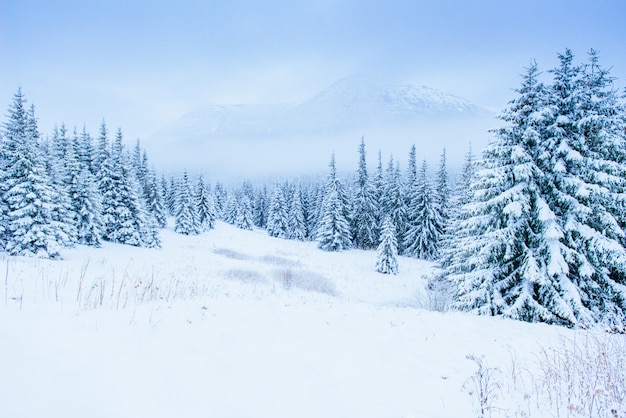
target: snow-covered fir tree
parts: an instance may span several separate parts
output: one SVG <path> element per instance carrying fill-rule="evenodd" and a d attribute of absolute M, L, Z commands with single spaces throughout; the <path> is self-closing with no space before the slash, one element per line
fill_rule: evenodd
<path fill-rule="evenodd" d="M 403 238 L 404 242 L 405 254 L 414 257 L 429 260 L 435 260 L 439 255 L 439 247 L 443 232 L 443 221 L 437 201 L 427 171 L 427 162 L 423 161 L 420 171 L 416 180 L 416 186 L 413 188 L 407 215 L 408 221 L 408 227 Z"/>
<path fill-rule="evenodd" d="M 267 231 L 270 236 L 281 238 L 288 238 L 289 234 L 289 221 L 286 201 L 283 187 L 278 183 L 276 183 L 273 188 L 268 211 L 267 227 Z"/>
<path fill-rule="evenodd" d="M 292 193 L 289 205 L 288 222 L 288 232 L 287 237 L 290 239 L 302 241 L 306 239 L 307 235 L 305 216 L 302 200 L 302 195 L 300 186 L 296 185 Z"/>
<path fill-rule="evenodd" d="M 78 141 L 75 145 L 76 152 L 78 156 L 81 169 L 87 169 L 94 177 L 96 173 L 93 162 L 95 157 L 95 151 L 92 137 L 88 132 L 84 124 L 82 130 L 78 137 Z"/>
<path fill-rule="evenodd" d="M 558 290 L 554 287 L 562 278 L 566 279 L 567 268 L 562 255 L 560 240 L 563 236 L 555 215 L 541 195 L 541 185 L 545 175 L 536 164 L 533 156 L 542 154 L 538 148 L 543 125 L 541 114 L 544 110 L 546 97 L 544 88 L 537 78 L 538 68 L 532 64 L 524 78 L 519 98 L 511 102 L 510 107 L 502 116 L 508 125 L 496 132 L 495 137 L 484 152 L 482 166 L 474 187 L 477 200 L 464 205 L 460 229 L 452 244 L 454 255 L 447 269 L 448 277 L 457 287 L 455 307 L 480 314 L 499 315 L 530 321 L 560 322 L 560 318 L 574 320 L 573 316 L 562 312 L 567 303 L 558 300 Z"/>
<path fill-rule="evenodd" d="M 447 153 L 445 147 L 441 155 L 439 164 L 436 175 L 435 184 L 435 206 L 439 212 L 442 223 L 442 227 L 444 231 L 447 228 L 450 216 L 451 207 L 452 191 L 448 174 L 447 165 Z"/>
<path fill-rule="evenodd" d="M 108 131 L 106 123 L 104 120 L 102 120 L 99 131 L 99 135 L 96 142 L 94 154 L 92 164 L 92 172 L 96 177 L 97 180 L 100 181 L 104 168 L 102 167 L 105 161 L 109 160 L 110 156 L 109 148 L 110 146 L 110 142 L 108 138 Z"/>
<path fill-rule="evenodd" d="M 179 185 L 175 176 L 170 176 L 169 183 L 168 187 L 164 188 L 167 192 L 165 199 L 165 204 L 169 214 L 172 216 L 176 216 L 176 201 L 178 190 Z"/>
<path fill-rule="evenodd" d="M 359 162 L 354 187 L 354 192 L 352 208 L 352 233 L 355 247 L 363 249 L 370 249 L 375 247 L 377 243 L 376 239 L 377 219 L 377 204 L 374 187 L 369 177 L 367 169 L 365 143 L 362 137 L 359 149 Z"/>
<path fill-rule="evenodd" d="M 96 183 L 94 177 L 88 168 L 83 168 L 76 179 L 76 188 L 73 197 L 76 212 L 75 215 L 76 219 L 75 224 L 77 229 L 78 243 L 85 245 L 98 247 L 101 245 L 104 229 L 102 218 L 102 206 L 100 197 L 97 191 Z"/>
<path fill-rule="evenodd" d="M 588 326 L 598 322 L 622 330 L 626 322 L 626 295 L 624 291 L 626 272 L 626 252 L 623 246 L 624 232 L 619 220 L 623 213 L 618 210 L 624 197 L 624 149 L 623 110 L 612 98 L 610 106 L 600 112 L 594 106 L 612 93 L 608 83 L 603 83 L 595 93 L 587 81 L 593 66 L 576 66 L 570 51 L 560 55 L 560 66 L 552 71 L 554 84 L 545 87 L 538 80 L 538 70 L 534 63 L 529 69 L 518 92 L 519 96 L 501 116 L 507 125 L 497 131 L 494 140 L 484 153 L 484 163 L 474 190 L 477 201 L 464 206 L 464 219 L 453 245 L 455 252 L 447 269 L 448 276 L 458 288 L 456 307 L 483 314 L 502 315 L 522 320 Z M 606 116 L 612 122 L 595 124 Z M 587 129 L 587 123 L 601 130 Z"/>
<path fill-rule="evenodd" d="M 112 242 L 138 246 L 156 246 L 153 228 L 150 221 L 147 217 L 146 210 L 141 199 L 139 187 L 133 173 L 124 157 L 123 136 L 120 128 L 118 130 L 109 152 L 100 151 L 106 158 L 100 162 L 100 171 L 98 175 L 98 187 L 102 197 L 104 232 L 104 238 Z"/>
<path fill-rule="evenodd" d="M 232 191 L 225 194 L 224 197 L 224 202 L 221 215 L 221 220 L 229 224 L 234 224 L 236 220 L 238 201 L 238 191 Z"/>
<path fill-rule="evenodd" d="M 198 220 L 201 232 L 207 231 L 214 228 L 217 218 L 217 212 L 215 208 L 214 200 L 207 184 L 205 183 L 202 175 L 200 175 L 197 180 L 195 190 L 195 199 L 197 210 Z"/>
<path fill-rule="evenodd" d="M 318 243 L 318 248 L 327 251 L 340 251 L 351 248 L 352 239 L 350 229 L 350 225 L 347 215 L 348 211 L 346 194 L 340 181 L 337 176 L 334 153 L 329 164 L 330 171 L 324 192 L 324 196 L 320 212 L 320 218 L 318 227 L 316 233 L 316 239 Z"/>
<path fill-rule="evenodd" d="M 227 204 L 228 194 L 224 186 L 218 181 L 215 185 L 213 194 L 214 198 L 215 208 L 219 218 L 223 219 L 225 208 Z"/>
<path fill-rule="evenodd" d="M 269 199 L 268 196 L 267 188 L 265 185 L 256 193 L 253 208 L 253 218 L 255 226 L 262 228 L 267 228 L 268 210 Z"/>
<path fill-rule="evenodd" d="M 70 238 L 66 236 L 64 226 L 53 216 L 57 210 L 55 196 L 56 192 L 53 188 L 51 179 L 46 170 L 44 159 L 39 147 L 39 135 L 33 107 L 28 112 L 25 107 L 26 100 L 19 88 L 8 110 L 8 119 L 4 126 L 1 145 L 1 153 L 2 169 L 0 174 L 3 208 L 2 219 L 4 248 L 10 255 L 23 255 L 50 258 L 58 257 L 62 248 L 70 244 Z"/>
<path fill-rule="evenodd" d="M 473 199 L 473 186 L 476 179 L 476 175 L 478 168 L 478 163 L 474 155 L 470 144 L 469 148 L 466 154 L 459 179 L 457 180 L 455 189 L 452 195 L 448 223 L 442 238 L 440 261 L 442 266 L 449 266 L 453 257 L 455 256 L 455 250 L 452 243 L 456 237 L 461 235 L 462 231 L 462 227 L 461 222 L 465 220 L 468 211 L 461 210 L 464 206 L 469 204 Z"/>
<path fill-rule="evenodd" d="M 196 208 L 196 202 L 193 195 L 187 171 L 184 171 L 178 185 L 176 196 L 175 213 L 175 231 L 181 234 L 188 235 L 194 235 L 200 233 L 200 228 Z"/>
<path fill-rule="evenodd" d="M 235 215 L 233 225 L 241 229 L 248 230 L 252 230 L 254 225 L 253 218 L 253 209 L 251 200 L 248 193 L 246 193 L 242 190 L 236 200 Z"/>
<path fill-rule="evenodd" d="M 381 228 L 381 241 L 377 249 L 376 271 L 385 274 L 399 274 L 397 245 L 395 227 L 393 222 L 390 217 L 386 217 Z"/>
<path fill-rule="evenodd" d="M 381 211 L 381 218 L 389 217 L 394 224 L 399 253 L 403 253 L 404 247 L 403 239 L 407 226 L 407 212 L 406 201 L 404 193 L 404 186 L 400 171 L 399 164 L 394 164 L 393 158 L 390 158 L 384 179 L 383 192 L 380 203 Z"/>
<path fill-rule="evenodd" d="M 146 203 L 148 212 L 153 216 L 157 227 L 160 228 L 165 228 L 167 224 L 167 210 L 165 206 L 163 198 L 162 183 L 158 180 L 157 175 L 154 169 L 149 169 L 146 174 L 146 182 L 144 190 L 145 203 Z"/>

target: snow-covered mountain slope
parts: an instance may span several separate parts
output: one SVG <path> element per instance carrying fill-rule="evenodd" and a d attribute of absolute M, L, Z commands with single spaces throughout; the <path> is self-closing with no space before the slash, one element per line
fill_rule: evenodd
<path fill-rule="evenodd" d="M 430 159 L 437 156 L 446 146 L 452 162 L 460 161 L 470 142 L 479 150 L 486 141 L 488 129 L 494 126 L 495 120 L 492 113 L 464 99 L 427 87 L 378 83 L 364 77 L 350 77 L 338 81 L 311 98 L 299 104 L 269 105 L 211 105 L 187 114 L 146 140 L 144 144 L 159 166 L 179 168 L 184 165 L 218 174 L 236 166 L 241 170 L 257 175 L 298 169 L 300 174 L 322 170 L 331 152 L 343 153 L 354 152 L 361 137 L 365 136 L 372 149 L 380 149 L 398 155 L 405 153 L 414 142 L 423 150 L 422 157 Z M 239 164 L 237 158 L 246 162 Z"/>
<path fill-rule="evenodd" d="M 375 251 L 322 252 L 312 242 L 297 242 L 268 237 L 264 231 L 244 231 L 219 222 L 216 229 L 198 236 L 180 236 L 169 229 L 162 232 L 163 249 L 146 249 L 106 243 L 101 249 L 82 247 L 63 251 L 60 262 L 0 255 L 4 271 L 0 294 L 0 416 L 13 418 L 40 417 L 53 418 L 210 417 L 373 417 L 480 417 L 476 384 L 485 384 L 489 416 L 556 416 L 572 406 L 571 416 L 596 416 L 604 395 L 604 370 L 595 371 L 565 354 L 594 353 L 595 343 L 611 337 L 553 326 L 427 310 L 434 298 L 425 291 L 425 277 L 434 272 L 432 264 L 400 256 L 400 274 L 395 277 L 374 272 Z M 598 345 L 604 357 L 591 357 L 593 364 L 624 362 L 624 336 L 612 336 L 611 346 Z M 578 393 L 581 373 L 594 376 L 592 413 L 576 414 L 585 399 Z M 614 389 L 623 381 L 623 369 L 610 372 Z M 468 355 L 483 356 L 482 380 L 478 380 L 477 365 Z M 561 387 L 577 394 L 555 393 Z M 559 362 L 569 369 L 557 369 Z"/>

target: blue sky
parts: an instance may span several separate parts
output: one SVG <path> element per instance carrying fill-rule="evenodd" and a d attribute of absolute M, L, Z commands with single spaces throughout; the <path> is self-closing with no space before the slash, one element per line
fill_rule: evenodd
<path fill-rule="evenodd" d="M 172 1 L 0 0 L 0 104 L 5 110 L 18 86 L 36 106 L 42 132 L 48 133 L 55 122 L 83 126 L 95 134 L 103 116 L 113 130 L 121 126 L 127 138 L 145 137 L 186 112 L 208 103 L 266 103 L 302 101 L 341 77 L 363 73 L 393 82 L 426 85 L 466 98 L 478 104 L 499 109 L 515 96 L 511 91 L 518 86 L 523 68 L 535 58 L 543 71 L 556 66 L 557 54 L 569 46 L 581 62 L 591 47 L 601 52 L 601 64 L 611 68 L 619 87 L 626 85 L 626 2 L 622 0 L 426 1 L 342 1 L 326 0 L 300 1 Z"/>

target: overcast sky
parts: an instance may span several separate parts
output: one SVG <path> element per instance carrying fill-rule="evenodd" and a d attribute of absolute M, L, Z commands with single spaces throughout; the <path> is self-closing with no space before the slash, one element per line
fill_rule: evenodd
<path fill-rule="evenodd" d="M 273 0 L 226 1 L 40 0 L 0 0 L 0 103 L 4 113 L 19 85 L 30 102 L 36 105 L 41 130 L 48 134 L 55 122 L 82 127 L 84 122 L 93 134 L 104 117 L 112 130 L 122 126 L 127 138 L 145 137 L 184 113 L 207 103 L 269 103 L 302 101 L 338 79 L 353 74 L 373 75 L 391 82 L 427 85 L 465 98 L 480 105 L 500 109 L 512 98 L 524 68 L 535 58 L 543 71 L 557 65 L 557 54 L 569 46 L 581 62 L 591 47 L 601 52 L 601 64 L 612 69 L 620 87 L 626 85 L 626 0 L 481 0 L 386 1 L 348 0 L 279 1 Z"/>

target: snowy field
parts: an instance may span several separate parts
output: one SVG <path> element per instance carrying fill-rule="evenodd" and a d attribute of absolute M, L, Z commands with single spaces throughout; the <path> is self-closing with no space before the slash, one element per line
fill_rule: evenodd
<path fill-rule="evenodd" d="M 435 296 L 425 291 L 426 277 L 433 272 L 433 264 L 400 256 L 400 274 L 394 277 L 374 272 L 376 253 L 356 250 L 339 253 L 322 252 L 313 244 L 269 238 L 264 231 L 244 231 L 219 222 L 216 229 L 198 236 L 181 236 L 169 229 L 162 231 L 163 249 L 155 250 L 106 243 L 102 249 L 83 247 L 63 251 L 61 262 L 0 255 L 0 392 L 0 418 L 197 417 L 457 417 L 494 416 L 621 416 L 626 409 L 616 401 L 624 389 L 624 337 L 457 313 L 430 311 Z M 608 366 L 580 383 L 575 372 L 589 373 L 575 357 L 577 351 L 599 363 L 602 354 Z M 482 374 L 471 355 L 483 360 Z M 603 384 L 609 374 L 613 389 Z M 612 397 L 603 396 L 614 389 Z"/>

